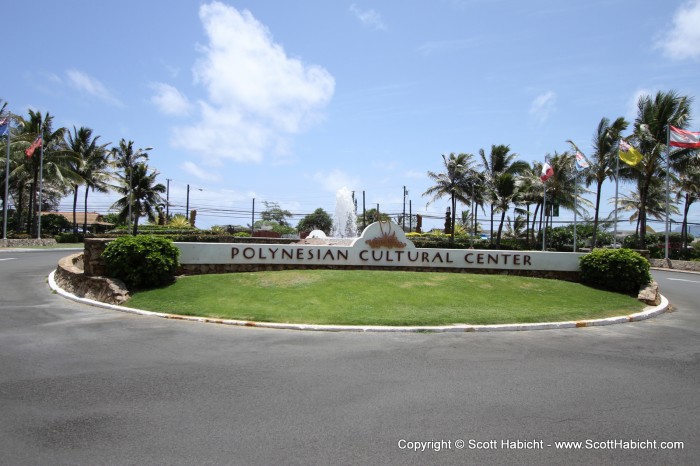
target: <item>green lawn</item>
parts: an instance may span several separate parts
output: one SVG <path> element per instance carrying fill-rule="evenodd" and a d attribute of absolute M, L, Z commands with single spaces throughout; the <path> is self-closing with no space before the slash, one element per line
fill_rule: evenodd
<path fill-rule="evenodd" d="M 577 320 L 624 315 L 640 311 L 645 305 L 630 296 L 593 289 L 580 284 L 554 280 L 494 275 L 346 270 L 291 270 L 286 271 L 190 276 L 180 278 L 171 286 L 137 293 L 125 304 L 130 307 L 160 312 L 265 322 L 354 325 L 391 325 L 402 326 L 425 325 L 527 323 Z"/>

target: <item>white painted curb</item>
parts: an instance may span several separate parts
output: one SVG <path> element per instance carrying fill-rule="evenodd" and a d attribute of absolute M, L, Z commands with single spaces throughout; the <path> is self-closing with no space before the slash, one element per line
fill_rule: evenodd
<path fill-rule="evenodd" d="M 195 322 L 262 328 L 296 330 L 342 332 L 430 332 L 434 333 L 457 332 L 484 332 L 507 331 L 544 330 L 600 326 L 642 321 L 658 315 L 666 311 L 669 305 L 668 300 L 661 295 L 661 303 L 657 306 L 649 306 L 640 312 L 624 316 L 576 321 L 488 325 L 476 325 L 458 324 L 447 326 L 366 326 L 332 325 L 298 324 L 260 322 L 188 316 L 148 311 L 111 304 L 76 296 L 60 288 L 54 279 L 55 270 L 47 277 L 50 288 L 63 297 L 74 301 L 93 306 L 112 310 L 140 315 Z"/>

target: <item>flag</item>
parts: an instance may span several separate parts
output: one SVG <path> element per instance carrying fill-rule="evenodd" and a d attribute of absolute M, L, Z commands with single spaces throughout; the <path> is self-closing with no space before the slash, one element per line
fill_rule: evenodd
<path fill-rule="evenodd" d="M 543 182 L 545 182 L 551 177 L 555 174 L 552 167 L 546 160 L 542 167 L 542 171 L 540 177 Z"/>
<path fill-rule="evenodd" d="M 31 158 L 36 149 L 39 148 L 42 143 L 42 137 L 38 136 L 36 139 L 25 151 L 27 158 Z"/>
<path fill-rule="evenodd" d="M 575 162 L 577 170 L 583 170 L 587 168 L 589 168 L 589 164 L 587 160 L 585 158 L 583 154 L 577 151 L 575 155 Z"/>
<path fill-rule="evenodd" d="M 635 166 L 643 159 L 643 155 L 639 151 L 623 140 L 620 140 L 619 147 L 619 156 L 621 160 L 631 166 Z"/>
<path fill-rule="evenodd" d="M 0 118 L 0 136 L 3 136 L 7 134 L 9 129 L 9 119 L 7 118 Z"/>
<path fill-rule="evenodd" d="M 669 145 L 672 146 L 686 148 L 700 148 L 700 132 L 693 132 L 684 130 L 671 126 L 669 126 L 670 131 L 669 136 Z"/>

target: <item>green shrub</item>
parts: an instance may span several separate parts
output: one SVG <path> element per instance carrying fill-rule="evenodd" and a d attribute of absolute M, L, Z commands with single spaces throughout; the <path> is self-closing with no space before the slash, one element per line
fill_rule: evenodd
<path fill-rule="evenodd" d="M 700 260 L 700 241 L 696 241 L 691 244 L 691 260 Z"/>
<path fill-rule="evenodd" d="M 117 239 L 107 245 L 102 255 L 106 263 L 108 275 L 123 280 L 129 289 L 140 289 L 160 286 L 172 282 L 176 268 L 178 264 L 179 249 L 173 245 L 171 240 L 155 236 L 144 235 L 140 236 L 126 236 Z"/>
<path fill-rule="evenodd" d="M 573 233 L 573 227 L 571 224 L 570 226 L 558 227 L 551 229 L 547 227 L 546 238 L 547 247 L 562 252 L 569 252 L 573 251 L 574 236 Z M 584 247 L 585 243 L 580 231 L 579 232 L 577 227 L 577 234 L 576 243 L 577 249 Z"/>
<path fill-rule="evenodd" d="M 83 242 L 83 235 L 74 233 L 60 233 L 54 236 L 57 243 L 79 243 Z"/>
<path fill-rule="evenodd" d="M 649 250 L 651 258 L 660 259 L 665 257 L 665 233 L 648 233 L 645 237 L 645 249 Z M 681 233 L 677 232 L 669 232 L 669 259 L 685 259 L 682 248 Z M 623 241 L 623 247 L 627 247 L 637 249 L 639 245 L 639 240 L 638 235 L 634 234 L 626 237 Z M 693 235 L 689 235 L 688 241 L 692 242 L 694 238 Z"/>
<path fill-rule="evenodd" d="M 581 279 L 583 283 L 599 288 L 631 294 L 636 294 L 641 286 L 648 284 L 651 279 L 649 262 L 637 252 L 629 249 L 596 249 L 580 258 Z"/>
<path fill-rule="evenodd" d="M 223 226 L 217 225 L 215 225 L 210 228 L 210 233 L 216 235 L 223 235 L 228 233 L 226 228 Z"/>
<path fill-rule="evenodd" d="M 42 233 L 50 234 L 51 235 L 55 235 L 68 230 L 72 227 L 72 223 L 61 215 L 55 214 L 42 214 L 41 223 Z"/>

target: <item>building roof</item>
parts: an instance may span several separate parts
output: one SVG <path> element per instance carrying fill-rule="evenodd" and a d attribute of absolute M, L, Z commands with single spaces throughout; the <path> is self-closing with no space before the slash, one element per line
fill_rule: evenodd
<path fill-rule="evenodd" d="M 85 220 L 86 216 L 84 212 L 76 211 L 76 222 L 79 226 L 85 223 L 88 225 L 101 225 L 110 226 L 114 224 L 102 221 L 102 214 L 95 212 L 87 212 L 87 222 Z M 60 215 L 67 219 L 71 224 L 73 221 L 73 212 L 42 212 L 42 216 L 50 214 Z"/>

